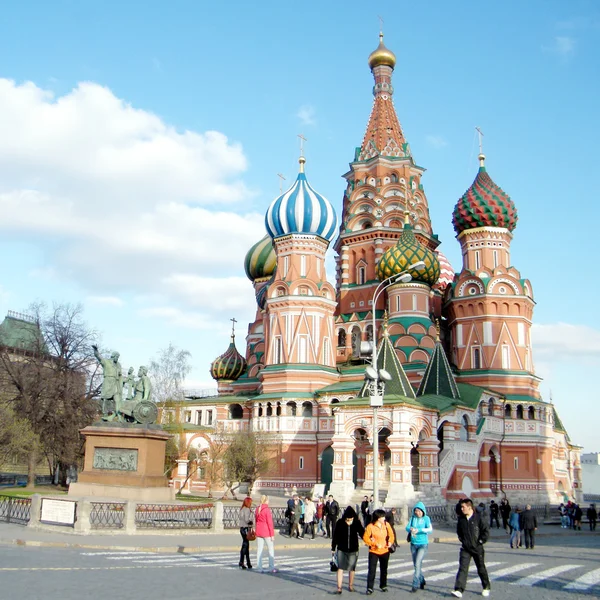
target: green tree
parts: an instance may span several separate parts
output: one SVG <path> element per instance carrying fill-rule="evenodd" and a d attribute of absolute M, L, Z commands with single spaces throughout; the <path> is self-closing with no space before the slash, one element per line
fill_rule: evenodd
<path fill-rule="evenodd" d="M 0 465 L 9 460 L 15 459 L 20 460 L 27 457 L 29 450 L 32 446 L 39 446 L 39 440 L 37 435 L 33 432 L 27 419 L 18 417 L 10 406 L 5 404 L 0 404 Z"/>

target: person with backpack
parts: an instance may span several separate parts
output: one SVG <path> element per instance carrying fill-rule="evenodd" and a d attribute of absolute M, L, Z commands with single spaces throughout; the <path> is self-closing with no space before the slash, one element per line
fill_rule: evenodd
<path fill-rule="evenodd" d="M 333 495 L 330 494 L 326 503 L 325 506 L 326 526 L 327 538 L 332 538 L 334 532 L 340 509 L 338 502 L 334 499 Z"/>
<path fill-rule="evenodd" d="M 380 589 L 383 593 L 388 591 L 387 584 L 387 575 L 390 552 L 390 547 L 394 545 L 395 539 L 393 531 L 390 525 L 385 519 L 385 511 L 382 509 L 376 509 L 373 513 L 372 518 L 372 522 L 366 527 L 363 539 L 369 548 L 368 563 L 367 588 L 367 595 L 373 594 L 377 565 L 378 562 L 380 569 Z"/>
<path fill-rule="evenodd" d="M 410 546 L 414 568 L 413 580 L 412 584 L 411 593 L 415 593 L 426 587 L 426 582 L 422 572 L 422 564 L 428 549 L 428 535 L 433 532 L 430 518 L 426 515 L 426 507 L 422 502 L 418 502 L 413 509 L 413 513 L 406 527 L 406 531 L 410 534 Z"/>
<path fill-rule="evenodd" d="M 461 599 L 466 586 L 469 567 L 472 558 L 475 563 L 483 587 L 482 596 L 486 597 L 490 596 L 490 582 L 485 563 L 484 544 L 489 540 L 489 527 L 487 521 L 475 512 L 472 500 L 467 498 L 460 501 L 462 514 L 458 519 L 457 526 L 457 535 L 461 543 L 459 559 L 459 569 L 456 577 L 454 589 L 450 594 Z"/>

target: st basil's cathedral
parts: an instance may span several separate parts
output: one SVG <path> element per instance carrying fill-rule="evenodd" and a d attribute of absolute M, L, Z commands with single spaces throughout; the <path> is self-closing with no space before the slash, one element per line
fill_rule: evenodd
<path fill-rule="evenodd" d="M 530 333 L 535 305 L 532 285 L 513 264 L 510 249 L 518 218 L 514 201 L 491 179 L 482 153 L 475 179 L 455 205 L 451 218 L 462 253 L 462 264 L 456 272 L 439 249 L 422 180 L 424 169 L 416 164 L 394 108 L 392 77 L 397 57 L 381 42 L 367 60 L 374 78 L 374 101 L 365 134 L 350 163 L 339 221 L 332 204 L 309 184 L 304 156 L 300 157 L 297 181 L 269 205 L 265 218 L 266 235 L 247 252 L 244 267 L 256 293 L 256 316 L 249 325 L 244 356 L 237 351 L 233 332 L 229 348 L 211 364 L 211 374 L 218 383 L 218 396 L 185 399 L 186 445 L 207 456 L 215 431 L 256 431 L 274 434 L 279 449 L 271 471 L 257 482 L 254 490 L 308 489 L 320 482 L 343 503 L 354 500 L 373 489 L 373 471 L 377 468 L 381 499 L 387 505 L 419 499 L 432 502 L 470 496 L 480 499 L 509 496 L 512 501 L 551 502 L 580 497 L 580 448 L 571 442 L 553 405 L 541 399 L 534 369 Z M 364 375 L 369 357 L 362 352 L 376 339 L 377 368 L 390 373 L 375 425 Z M 207 486 L 202 469 L 185 483 L 191 492 L 201 493 Z M 325 255 L 330 246 L 335 254 L 335 286 L 327 279 Z M 185 479 L 185 467 L 173 477 L 176 486 Z M 378 456 L 373 460 L 373 436 L 378 435 Z"/>

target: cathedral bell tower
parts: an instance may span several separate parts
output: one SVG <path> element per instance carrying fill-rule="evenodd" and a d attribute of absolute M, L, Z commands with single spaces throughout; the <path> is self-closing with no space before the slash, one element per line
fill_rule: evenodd
<path fill-rule="evenodd" d="M 510 245 L 517 222 L 517 210 L 511 198 L 490 178 L 485 166 L 485 155 L 479 154 L 480 167 L 474 182 L 456 204 L 453 215 L 453 223 L 462 252 L 463 263 L 462 270 L 452 285 L 447 288 L 445 299 L 451 336 L 452 361 L 460 371 L 457 380 L 496 390 L 501 394 L 511 393 L 536 399 L 540 397 L 538 389 L 539 378 L 534 375 L 530 334 L 534 304 L 531 283 L 511 264 Z"/>
<path fill-rule="evenodd" d="M 266 214 L 265 220 L 267 231 L 273 240 L 277 262 L 274 276 L 266 293 L 264 324 L 265 350 L 264 368 L 260 373 L 263 394 L 289 392 L 311 393 L 336 381 L 338 377 L 335 365 L 335 333 L 334 328 L 335 290 L 327 280 L 325 268 L 325 255 L 330 243 L 337 231 L 337 220 L 332 204 L 311 187 L 304 172 L 305 158 L 301 155 L 299 173 L 296 181 L 287 191 L 273 201 Z"/>
<path fill-rule="evenodd" d="M 405 212 L 409 213 L 412 235 L 416 243 L 433 252 L 439 243 L 432 230 L 427 199 L 420 179 L 425 170 L 415 163 L 396 113 L 393 101 L 392 75 L 396 64 L 396 57 L 383 43 L 382 33 L 379 45 L 369 57 L 368 63 L 374 78 L 373 105 L 362 144 L 355 151 L 354 159 L 344 177 L 347 183 L 343 201 L 342 225 L 335 249 L 338 254 L 336 280 L 338 311 L 336 315 L 337 339 L 337 361 L 341 363 L 359 355 L 360 341 L 372 339 L 372 311 L 376 311 L 377 330 L 380 330 L 387 300 L 385 293 L 381 295 L 377 306 L 372 306 L 373 294 L 379 282 L 378 265 L 388 249 L 393 248 L 404 233 Z M 430 319 L 424 301 L 420 299 L 416 310 Z M 420 297 L 426 292 L 415 288 L 415 293 Z M 413 313 L 411 296 L 409 311 Z M 439 301 L 436 306 L 439 313 L 441 309 Z M 399 305 L 399 312 L 405 309 Z"/>

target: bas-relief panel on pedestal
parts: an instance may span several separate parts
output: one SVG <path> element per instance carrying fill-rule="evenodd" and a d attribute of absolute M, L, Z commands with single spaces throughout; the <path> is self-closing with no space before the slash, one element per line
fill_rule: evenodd
<path fill-rule="evenodd" d="M 94 448 L 93 468 L 101 470 L 113 470 L 133 472 L 137 471 L 138 459 L 138 449 L 109 448 Z"/>

